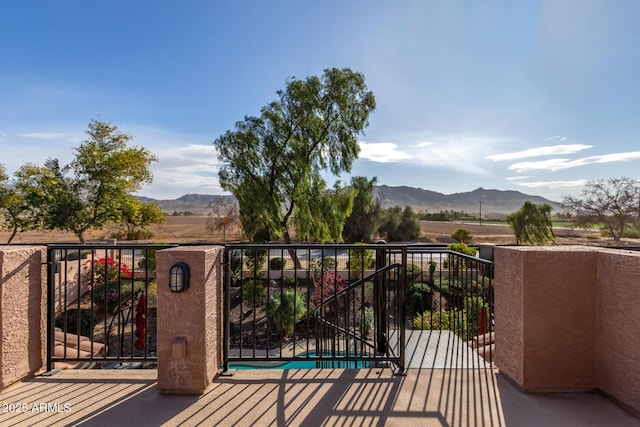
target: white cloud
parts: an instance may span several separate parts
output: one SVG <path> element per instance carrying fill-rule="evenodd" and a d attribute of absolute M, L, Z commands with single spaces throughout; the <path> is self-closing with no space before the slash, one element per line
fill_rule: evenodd
<path fill-rule="evenodd" d="M 375 143 L 359 142 L 361 151 L 359 157 L 363 159 L 379 163 L 392 163 L 402 161 L 410 161 L 413 157 L 409 154 L 398 149 L 398 145 L 394 143 Z"/>
<path fill-rule="evenodd" d="M 567 188 L 579 188 L 585 186 L 589 181 L 585 179 L 579 179 L 581 180 L 565 181 L 548 181 L 526 182 L 518 182 L 517 185 L 530 188 L 546 188 L 550 189 Z"/>
<path fill-rule="evenodd" d="M 65 134 L 58 132 L 29 132 L 27 133 L 16 133 L 19 137 L 32 139 L 53 140 L 61 139 L 65 138 Z"/>
<path fill-rule="evenodd" d="M 615 153 L 604 155 L 587 157 L 574 160 L 559 158 L 541 161 L 516 163 L 508 167 L 510 170 L 514 170 L 520 173 L 529 171 L 542 170 L 556 171 L 591 164 L 596 164 L 634 160 L 636 159 L 640 159 L 640 151 L 635 152 Z"/>
<path fill-rule="evenodd" d="M 509 181 L 516 181 L 521 180 L 528 179 L 531 177 L 527 175 L 528 176 L 522 176 L 506 177 L 506 180 Z"/>
<path fill-rule="evenodd" d="M 487 159 L 497 161 L 511 160 L 530 157 L 536 157 L 550 155 L 571 154 L 593 147 L 589 145 L 575 144 L 570 145 L 560 145 L 539 147 L 517 152 L 497 154 L 487 156 Z"/>
<path fill-rule="evenodd" d="M 409 163 L 437 168 L 442 168 L 480 175 L 486 175 L 490 174 L 483 164 L 484 160 L 484 155 L 494 144 L 506 142 L 502 139 L 468 135 L 443 135 L 424 141 L 423 137 L 413 138 L 424 142 L 402 144 L 390 143 L 374 143 L 360 142 L 361 148 L 360 158 L 380 163 L 391 163 L 396 162 Z"/>

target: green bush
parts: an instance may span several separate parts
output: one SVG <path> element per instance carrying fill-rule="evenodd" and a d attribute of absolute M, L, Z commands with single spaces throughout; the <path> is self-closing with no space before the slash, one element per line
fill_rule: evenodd
<path fill-rule="evenodd" d="M 277 336 L 289 337 L 293 335 L 296 323 L 300 321 L 306 314 L 306 308 L 304 298 L 300 293 L 290 289 L 278 292 L 270 296 L 267 307 L 267 311 L 268 321 L 271 329 Z"/>
<path fill-rule="evenodd" d="M 415 264 L 408 264 L 406 268 L 406 278 L 408 282 L 410 282 L 417 278 L 422 272 L 422 270 L 420 266 Z"/>
<path fill-rule="evenodd" d="M 366 307 L 361 311 L 362 325 L 362 333 L 365 338 L 370 334 L 373 328 L 374 318 L 374 311 L 372 307 Z"/>
<path fill-rule="evenodd" d="M 363 273 L 366 269 L 374 266 L 374 251 L 371 249 L 350 249 L 350 258 L 349 262 L 350 276 L 353 279 L 358 279 L 362 278 Z"/>
<path fill-rule="evenodd" d="M 251 273 L 253 273 L 255 277 L 262 277 L 262 269 L 266 259 L 267 255 L 267 249 L 257 249 L 248 249 L 244 251 L 245 259 L 245 264 Z"/>
<path fill-rule="evenodd" d="M 78 313 L 78 309 L 70 309 L 66 311 L 66 317 L 63 312 L 56 318 L 55 325 L 62 330 L 72 334 L 77 334 L 89 337 L 93 337 L 93 326 L 95 325 L 96 315 L 94 311 L 87 309 L 81 309 Z M 65 323 L 65 316 L 66 318 L 66 326 Z M 78 328 L 78 324 L 81 326 Z"/>
<path fill-rule="evenodd" d="M 468 243 L 472 241 L 472 235 L 470 231 L 466 229 L 462 228 L 458 228 L 450 235 L 452 239 L 453 239 L 460 243 Z"/>
<path fill-rule="evenodd" d="M 260 302 L 264 293 L 265 287 L 261 279 L 251 279 L 246 282 L 242 287 L 242 301 L 252 307 L 257 303 L 255 302 Z"/>
<path fill-rule="evenodd" d="M 464 318 L 462 310 L 455 309 L 449 310 L 441 310 L 432 312 L 427 310 L 414 316 L 412 324 L 413 324 L 414 329 L 423 330 L 453 330 L 451 325 L 459 325 L 460 323 L 464 323 Z"/>
<path fill-rule="evenodd" d="M 462 310 L 455 308 L 448 310 L 441 310 L 432 312 L 428 310 L 414 316 L 412 323 L 414 329 L 425 330 L 452 330 L 462 341 L 467 341 L 478 335 L 478 324 L 481 308 L 487 306 L 482 298 L 478 297 L 468 297 L 464 299 L 464 309 Z"/>
<path fill-rule="evenodd" d="M 431 309 L 431 305 L 433 293 L 433 289 L 426 283 L 417 282 L 411 285 L 407 288 L 406 301 L 407 313 L 411 315 Z"/>
<path fill-rule="evenodd" d="M 133 293 L 139 290 L 146 290 L 145 281 L 139 281 L 123 280 L 119 286 L 117 282 L 111 282 L 104 285 L 100 285 L 94 286 L 90 293 L 93 297 L 93 302 L 94 306 L 100 308 L 106 306 L 116 306 L 120 300 L 122 305 L 123 304 L 130 300 Z"/>
<path fill-rule="evenodd" d="M 334 257 L 326 256 L 322 258 L 318 258 L 311 262 L 311 271 L 312 269 L 314 279 L 317 280 L 321 279 L 323 277 L 324 271 L 330 271 L 335 270 L 336 265 L 336 261 Z"/>
<path fill-rule="evenodd" d="M 283 258 L 279 257 L 277 257 L 270 259 L 269 264 L 270 271 L 271 270 L 281 270 L 284 268 L 285 262 Z"/>
<path fill-rule="evenodd" d="M 231 274 L 231 285 L 237 285 L 241 278 L 242 268 L 242 255 L 240 250 L 229 250 L 229 259 Z"/>

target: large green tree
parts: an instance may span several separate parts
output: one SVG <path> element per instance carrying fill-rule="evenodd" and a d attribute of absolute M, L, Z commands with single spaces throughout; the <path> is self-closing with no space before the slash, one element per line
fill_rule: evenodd
<path fill-rule="evenodd" d="M 550 205 L 546 204 L 535 204 L 527 200 L 518 211 L 507 216 L 506 221 L 513 229 L 517 245 L 524 244 L 543 244 L 555 241 L 555 236 L 553 232 L 551 216 L 550 215 L 552 209 Z"/>
<path fill-rule="evenodd" d="M 123 239 L 128 240 L 136 240 L 150 238 L 153 234 L 146 228 L 152 224 L 160 224 L 166 222 L 166 216 L 156 202 L 144 202 L 133 196 L 127 195 L 122 201 L 119 211 L 119 221 L 117 226 L 122 232 L 117 234 Z"/>
<path fill-rule="evenodd" d="M 26 201 L 11 182 L 3 165 L 0 165 L 0 227 L 10 230 L 11 234 L 6 243 L 11 243 L 18 232 L 29 231 L 37 228 L 40 221 Z"/>
<path fill-rule="evenodd" d="M 405 206 L 404 210 L 400 206 L 394 206 L 385 210 L 383 216 L 383 221 L 379 229 L 380 234 L 388 241 L 393 242 L 402 242 L 416 240 L 420 235 L 421 231 L 417 215 L 410 206 Z"/>
<path fill-rule="evenodd" d="M 616 241 L 620 240 L 627 226 L 639 220 L 640 216 L 640 187 L 637 180 L 625 177 L 616 179 L 589 181 L 581 193 L 582 197 L 564 196 L 563 205 L 576 215 L 578 225 L 594 225 L 604 227 L 608 235 Z"/>
<path fill-rule="evenodd" d="M 85 234 L 92 229 L 99 229 L 110 223 L 120 221 L 123 208 L 128 199 L 129 194 L 137 191 L 145 184 L 152 182 L 151 165 L 157 158 L 145 148 L 129 146 L 132 136 L 119 131 L 115 125 L 97 120 L 89 122 L 86 139 L 76 150 L 75 157 L 69 165 L 60 166 L 58 159 L 48 159 L 43 166 L 27 163 L 16 172 L 16 189 L 24 198 L 35 214 L 41 227 L 48 229 L 56 229 L 69 231 L 75 234 L 81 243 L 85 243 Z"/>
<path fill-rule="evenodd" d="M 380 202 L 374 195 L 374 187 L 377 182 L 377 177 L 369 178 L 362 176 L 356 176 L 351 179 L 350 186 L 356 193 L 351 213 L 346 220 L 343 231 L 343 239 L 348 242 L 370 242 L 381 221 L 382 211 Z"/>
<path fill-rule="evenodd" d="M 328 191 L 320 173 L 328 171 L 335 175 L 350 169 L 359 152 L 358 136 L 368 125 L 369 115 L 375 108 L 374 94 L 367 89 L 363 74 L 347 69 L 330 68 L 324 71 L 323 76 L 313 76 L 302 79 L 289 79 L 284 89 L 277 92 L 277 99 L 262 108 L 259 117 L 248 116 L 236 124 L 234 131 L 228 131 L 214 141 L 223 166 L 219 173 L 221 186 L 235 196 L 239 204 L 241 222 L 246 233 L 251 235 L 260 230 L 273 237 L 282 235 L 287 243 L 291 242 L 290 230 L 294 216 L 296 225 L 304 225 L 303 234 L 325 241 L 341 239 L 342 230 L 339 221 L 344 212 L 328 208 L 326 204 L 345 204 L 343 191 Z M 319 217 L 332 222 L 329 227 L 315 220 Z"/>

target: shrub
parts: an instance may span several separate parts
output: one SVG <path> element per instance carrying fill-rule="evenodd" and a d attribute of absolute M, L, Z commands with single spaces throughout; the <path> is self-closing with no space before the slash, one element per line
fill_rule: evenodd
<path fill-rule="evenodd" d="M 428 310 L 414 316 L 412 324 L 414 329 L 431 330 L 451 330 L 465 342 L 478 335 L 478 323 L 481 307 L 487 307 L 482 298 L 478 297 L 468 297 L 464 299 L 464 309 L 462 310 L 455 308 L 448 310 L 442 310 L 430 312 Z"/>
<path fill-rule="evenodd" d="M 407 313 L 411 315 L 431 309 L 431 305 L 433 293 L 433 289 L 426 283 L 417 282 L 407 288 L 406 301 Z"/>
<path fill-rule="evenodd" d="M 362 333 L 365 338 L 370 334 L 373 328 L 374 318 L 374 311 L 372 307 L 366 307 L 361 311 L 362 325 Z"/>
<path fill-rule="evenodd" d="M 322 278 L 318 280 L 313 280 L 314 288 L 312 299 L 313 304 L 317 307 L 325 302 L 326 300 L 344 289 L 346 285 L 342 277 L 338 275 L 336 279 L 335 272 L 326 270 Z M 324 314 L 336 316 L 345 312 L 347 299 L 347 295 L 343 293 L 339 295 L 334 299 L 325 305 Z"/>
<path fill-rule="evenodd" d="M 314 280 L 318 280 L 323 276 L 323 271 L 330 270 L 334 270 L 336 266 L 336 261 L 334 257 L 326 256 L 322 258 L 318 258 L 311 262 L 311 268 L 313 275 Z"/>
<path fill-rule="evenodd" d="M 475 256 L 477 252 L 475 248 L 471 247 L 470 247 L 464 243 L 455 243 L 447 245 L 447 250 L 457 252 L 471 256 Z"/>
<path fill-rule="evenodd" d="M 350 252 L 349 268 L 350 272 L 350 277 L 355 280 L 362 278 L 363 271 L 374 265 L 374 251 L 371 249 L 351 249 Z"/>
<path fill-rule="evenodd" d="M 466 229 L 462 228 L 458 228 L 451 234 L 451 238 L 455 240 L 460 243 L 468 243 L 472 241 L 472 235 L 470 231 Z"/>
<path fill-rule="evenodd" d="M 306 314 L 306 308 L 303 296 L 292 289 L 288 289 L 274 294 L 270 296 L 267 306 L 267 315 L 271 330 L 278 336 L 289 337 L 293 335 L 296 323 L 302 319 Z"/>
<path fill-rule="evenodd" d="M 254 277 L 262 277 L 262 269 L 266 259 L 267 255 L 267 249 L 257 249 L 248 249 L 244 252 L 245 258 L 245 263 L 250 272 L 254 273 Z"/>
<path fill-rule="evenodd" d="M 93 335 L 93 327 L 95 324 L 96 316 L 94 311 L 87 309 L 81 309 L 78 313 L 78 309 L 70 309 L 65 312 L 66 316 L 62 313 L 57 317 L 55 323 L 57 327 L 68 333 L 86 336 L 91 338 Z M 66 318 L 66 328 L 65 325 L 65 316 Z"/>
<path fill-rule="evenodd" d="M 261 301 L 265 289 L 264 285 L 260 279 L 251 279 L 246 282 L 242 287 L 242 300 L 252 308 L 257 302 Z"/>
<path fill-rule="evenodd" d="M 121 283 L 115 282 L 111 282 L 105 285 L 94 286 L 91 292 L 93 296 L 93 302 L 94 306 L 99 308 L 105 306 L 117 306 L 119 300 L 123 304 L 130 300 L 133 293 L 139 290 L 146 290 L 145 281 L 122 281 Z M 151 288 L 151 284 L 150 282 L 149 292 Z"/>
<path fill-rule="evenodd" d="M 271 270 L 281 270 L 284 268 L 285 262 L 283 258 L 279 257 L 277 257 L 270 259 L 269 264 L 270 271 Z"/>
<path fill-rule="evenodd" d="M 115 260 L 111 257 L 101 257 L 103 258 L 92 259 L 88 260 L 84 267 L 83 276 L 83 280 L 90 282 L 92 286 L 97 286 L 106 285 L 115 282 L 121 279 L 131 278 L 131 272 L 128 266 L 125 264 Z"/>
<path fill-rule="evenodd" d="M 406 280 L 410 282 L 417 278 L 422 272 L 422 270 L 420 266 L 415 264 L 408 264 L 406 268 Z"/>
<path fill-rule="evenodd" d="M 453 255 L 449 255 L 448 259 L 445 262 L 445 266 L 449 268 L 456 273 L 460 272 L 464 268 L 466 268 L 468 264 L 468 260 L 462 257 L 457 256 Z M 477 251 L 474 247 L 470 247 L 463 243 L 455 243 L 447 246 L 447 250 L 448 250 L 470 256 L 475 256 Z"/>
<path fill-rule="evenodd" d="M 229 250 L 229 259 L 231 274 L 231 284 L 236 285 L 240 281 L 242 270 L 242 255 L 240 250 Z"/>

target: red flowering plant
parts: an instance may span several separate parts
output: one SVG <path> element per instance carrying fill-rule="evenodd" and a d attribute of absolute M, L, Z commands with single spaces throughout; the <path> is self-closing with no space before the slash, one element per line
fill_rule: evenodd
<path fill-rule="evenodd" d="M 312 278 L 314 286 L 312 301 L 315 306 L 318 306 L 325 301 L 346 288 L 345 280 L 338 274 L 336 278 L 336 273 L 325 269 L 321 278 L 319 279 Z M 328 303 L 331 311 L 342 312 L 344 311 L 346 305 L 345 294 L 340 294 L 332 301 Z"/>
<path fill-rule="evenodd" d="M 100 258 L 95 258 L 88 260 L 84 267 L 83 275 L 84 279 L 89 281 L 94 286 L 103 286 L 110 283 L 116 282 L 120 279 L 128 279 L 132 277 L 131 271 L 127 265 L 119 262 L 110 257 L 104 257 Z"/>

